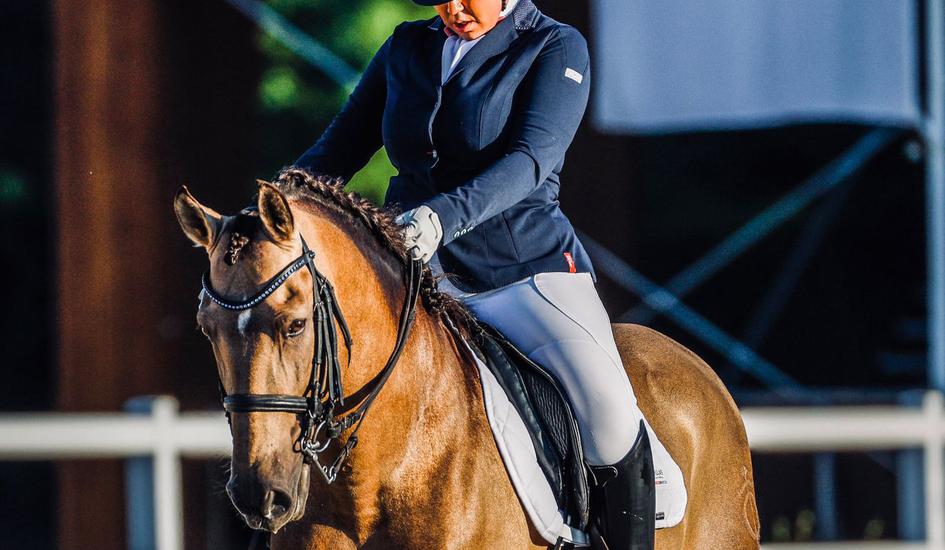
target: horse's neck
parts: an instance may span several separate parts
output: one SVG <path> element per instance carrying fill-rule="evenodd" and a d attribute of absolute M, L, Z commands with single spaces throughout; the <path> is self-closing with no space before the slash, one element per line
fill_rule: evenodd
<path fill-rule="evenodd" d="M 468 367 L 452 345 L 448 332 L 429 313 L 418 311 L 416 324 L 410 336 L 408 345 L 383 396 L 378 401 L 376 411 L 371 411 L 371 437 L 376 436 L 378 455 L 367 451 L 361 458 L 376 464 L 366 466 L 378 468 L 379 478 L 389 484 L 412 483 L 414 478 L 423 478 L 430 472 L 420 471 L 430 460 L 457 441 L 469 438 L 476 423 L 471 407 L 474 399 Z M 373 441 L 368 443 L 366 434 L 361 440 L 373 447 Z"/>
<path fill-rule="evenodd" d="M 470 377 L 470 366 L 457 354 L 447 331 L 425 312 L 418 311 L 417 321 L 395 371 L 370 411 L 358 436 L 359 442 L 337 482 L 330 489 L 333 510 L 313 521 L 341 526 L 348 535 L 360 544 L 374 536 L 393 536 L 384 529 L 426 522 L 437 507 L 460 505 L 465 490 L 476 491 L 476 486 L 467 470 L 491 471 L 495 468 L 483 468 L 478 458 L 489 445 L 491 437 Z M 317 502 L 325 496 L 319 494 L 316 485 L 309 502 Z"/>
<path fill-rule="evenodd" d="M 465 460 L 476 466 L 464 454 L 467 447 L 482 448 L 491 436 L 482 411 L 477 372 L 465 354 L 460 354 L 449 330 L 418 302 L 414 325 L 393 373 L 370 410 L 358 435 L 359 442 L 334 485 L 328 488 L 318 482 L 313 483 L 309 502 L 325 502 L 332 523 L 341 523 L 361 537 L 372 533 L 381 517 L 388 516 L 405 495 L 430 496 L 429 483 L 443 487 L 437 479 L 452 460 Z M 403 288 L 403 280 L 373 267 L 374 259 L 350 250 L 344 251 L 336 244 L 340 238 L 325 227 L 318 229 L 329 262 L 334 258 L 344 258 L 344 270 L 330 263 L 332 274 L 325 273 L 334 283 L 340 304 L 347 318 L 355 344 L 352 354 L 352 367 L 345 377 L 345 391 L 350 395 L 370 385 L 385 364 L 393 349 L 405 290 L 391 294 L 391 287 Z"/>

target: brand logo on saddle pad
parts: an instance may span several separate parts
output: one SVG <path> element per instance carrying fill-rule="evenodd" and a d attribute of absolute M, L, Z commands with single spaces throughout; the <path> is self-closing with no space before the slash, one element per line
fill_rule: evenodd
<path fill-rule="evenodd" d="M 667 481 L 665 478 L 664 473 L 662 469 L 656 469 L 654 472 L 655 481 L 655 485 L 660 486 L 658 485 L 663 485 L 667 483 Z"/>

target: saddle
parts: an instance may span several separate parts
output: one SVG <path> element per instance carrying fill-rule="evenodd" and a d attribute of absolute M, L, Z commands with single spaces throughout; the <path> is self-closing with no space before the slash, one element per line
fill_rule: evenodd
<path fill-rule="evenodd" d="M 579 529 L 587 528 L 589 513 L 589 490 L 578 426 L 569 401 L 556 378 L 550 373 L 527 357 L 493 327 L 479 319 L 482 330 L 475 336 L 471 346 L 495 377 L 526 425 L 537 455 L 539 465 L 554 493 L 559 509 L 567 513 L 570 525 Z"/>

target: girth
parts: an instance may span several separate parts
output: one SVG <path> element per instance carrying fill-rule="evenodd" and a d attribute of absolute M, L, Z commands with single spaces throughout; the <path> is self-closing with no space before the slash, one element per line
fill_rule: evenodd
<path fill-rule="evenodd" d="M 344 406 L 342 373 L 338 355 L 337 333 L 333 320 L 337 321 L 342 331 L 350 365 L 353 342 L 346 322 L 336 299 L 332 285 L 314 266 L 315 252 L 310 250 L 301 235 L 302 254 L 272 278 L 253 296 L 243 301 L 229 300 L 215 292 L 211 287 L 209 269 L 202 277 L 203 290 L 214 303 L 228 310 L 247 310 L 262 302 L 302 267 L 307 267 L 313 279 L 314 315 L 316 321 L 315 346 L 309 382 L 303 395 L 269 394 L 237 394 L 227 395 L 221 381 L 220 388 L 223 406 L 229 422 L 231 413 L 279 412 L 296 414 L 300 417 L 301 434 L 293 448 L 301 453 L 305 462 L 316 467 L 329 484 L 333 482 L 347 457 L 358 442 L 357 434 L 366 415 L 377 396 L 384 387 L 399 359 L 415 317 L 415 309 L 419 294 L 423 266 L 421 260 L 411 260 L 408 267 L 407 293 L 401 313 L 395 346 L 386 364 L 376 379 L 374 387 L 355 409 L 341 417 L 336 417 L 334 412 Z M 351 427 L 355 427 L 330 465 L 322 465 L 318 456 L 328 448 L 332 440 L 339 440 L 342 434 Z"/>

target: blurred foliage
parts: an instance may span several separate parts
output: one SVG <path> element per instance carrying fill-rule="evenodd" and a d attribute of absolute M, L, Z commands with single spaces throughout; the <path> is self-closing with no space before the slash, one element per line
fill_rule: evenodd
<path fill-rule="evenodd" d="M 804 509 L 800 511 L 795 519 L 794 528 L 794 535 L 793 539 L 795 542 L 802 541 L 809 541 L 813 540 L 816 521 L 816 515 L 811 509 Z"/>
<path fill-rule="evenodd" d="M 785 515 L 780 515 L 775 518 L 772 524 L 770 537 L 773 542 L 787 542 L 791 540 L 791 522 Z"/>
<path fill-rule="evenodd" d="M 876 517 L 878 518 L 872 518 L 868 520 L 864 528 L 863 538 L 867 540 L 882 540 L 886 535 L 886 523 L 882 518 Z"/>
<path fill-rule="evenodd" d="M 268 175 L 291 163 L 315 142 L 347 99 L 348 92 L 271 37 L 259 30 L 258 45 L 263 57 L 264 67 L 258 90 L 259 117 L 261 122 L 259 152 L 261 165 Z M 346 63 L 360 71 L 364 70 L 377 50 L 401 21 L 427 19 L 436 15 L 432 8 L 418 6 L 409 0 L 267 0 L 268 4 Z M 389 179 L 395 171 L 382 148 L 346 187 L 359 192 L 380 205 Z"/>
<path fill-rule="evenodd" d="M 13 205 L 20 206 L 28 199 L 27 185 L 24 177 L 16 171 L 10 168 L 0 166 L 0 205 Z"/>

